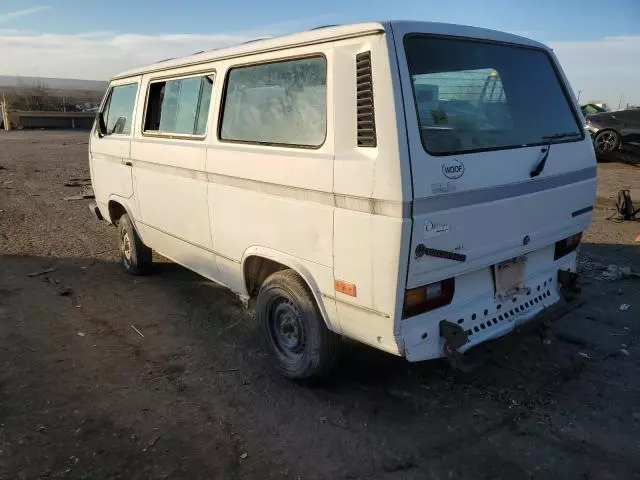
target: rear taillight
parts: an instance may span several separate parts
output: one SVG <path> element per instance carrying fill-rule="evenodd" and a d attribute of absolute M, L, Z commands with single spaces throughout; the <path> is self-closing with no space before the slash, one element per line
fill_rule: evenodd
<path fill-rule="evenodd" d="M 455 278 L 451 278 L 445 280 L 420 287 L 406 290 L 405 294 L 403 312 L 403 318 L 407 318 L 421 314 L 451 304 L 455 290 Z"/>
<path fill-rule="evenodd" d="M 572 252 L 576 250 L 580 244 L 582 236 L 582 231 L 565 239 L 557 242 L 555 245 L 554 260 L 557 260 Z"/>

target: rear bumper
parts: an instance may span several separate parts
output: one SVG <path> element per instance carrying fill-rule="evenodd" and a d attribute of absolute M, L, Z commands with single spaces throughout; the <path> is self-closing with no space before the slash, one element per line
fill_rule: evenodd
<path fill-rule="evenodd" d="M 444 357 L 445 353 L 444 347 L 445 341 L 441 335 L 440 322 L 444 320 L 460 327 L 460 332 L 466 333 L 466 342 L 457 349 L 462 353 L 480 344 L 503 336 L 526 325 L 561 315 L 567 304 L 562 300 L 558 275 L 559 270 L 575 270 L 575 252 L 549 265 L 547 269 L 535 273 L 527 278 L 527 286 L 530 290 L 528 294 L 523 293 L 513 298 L 501 301 L 494 298 L 493 292 L 487 292 L 467 302 L 409 319 L 402 321 L 407 322 L 402 328 L 402 337 L 405 357 L 412 362 Z"/>
<path fill-rule="evenodd" d="M 499 338 L 514 331 L 528 329 L 532 328 L 560 317 L 573 308 L 559 296 L 554 303 L 544 307 L 540 307 L 534 311 L 526 313 L 522 315 L 513 317 L 513 320 L 510 319 L 505 325 L 498 324 L 496 329 L 488 332 L 488 335 L 469 342 L 458 350 L 462 353 L 481 343 Z"/>

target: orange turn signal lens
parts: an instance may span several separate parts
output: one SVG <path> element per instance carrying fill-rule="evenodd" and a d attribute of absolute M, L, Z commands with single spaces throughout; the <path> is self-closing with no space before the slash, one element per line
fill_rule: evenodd
<path fill-rule="evenodd" d="M 336 292 L 339 292 L 349 296 L 355 297 L 357 296 L 356 289 L 356 285 L 346 282 L 342 280 L 334 280 L 334 288 Z"/>

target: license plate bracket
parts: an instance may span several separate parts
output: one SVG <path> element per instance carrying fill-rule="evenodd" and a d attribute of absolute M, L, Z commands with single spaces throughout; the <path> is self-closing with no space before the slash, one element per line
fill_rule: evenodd
<path fill-rule="evenodd" d="M 509 297 L 519 293 L 524 290 L 524 285 L 526 257 L 518 257 L 495 265 L 494 270 L 495 293 L 497 297 L 502 298 Z"/>

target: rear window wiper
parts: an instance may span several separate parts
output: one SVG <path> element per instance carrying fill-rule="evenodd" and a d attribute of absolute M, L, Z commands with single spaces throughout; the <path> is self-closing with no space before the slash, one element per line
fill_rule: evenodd
<path fill-rule="evenodd" d="M 544 136 L 541 139 L 546 141 L 546 143 L 541 150 L 541 155 L 540 159 L 537 164 L 530 172 L 530 177 L 533 178 L 539 176 L 545 168 L 547 159 L 549 155 L 550 147 L 554 140 L 561 140 L 569 138 L 574 138 L 581 135 L 581 133 L 573 132 L 562 132 L 560 133 L 556 133 Z"/>
<path fill-rule="evenodd" d="M 556 133 L 548 135 L 542 137 L 542 139 L 550 142 L 554 140 L 562 140 L 564 139 L 577 137 L 582 135 L 581 133 L 577 132 L 564 132 L 562 133 Z"/>

